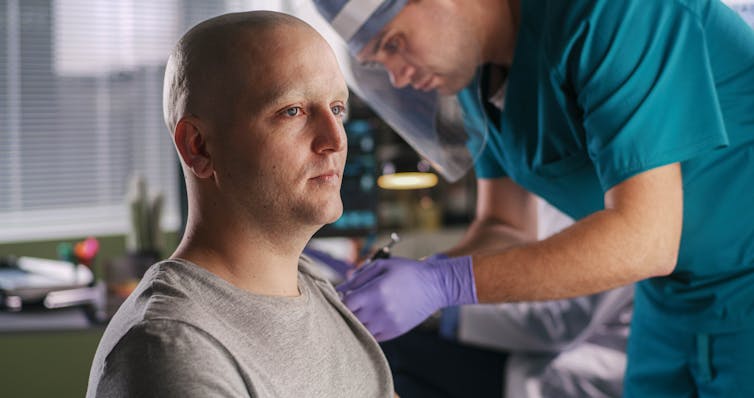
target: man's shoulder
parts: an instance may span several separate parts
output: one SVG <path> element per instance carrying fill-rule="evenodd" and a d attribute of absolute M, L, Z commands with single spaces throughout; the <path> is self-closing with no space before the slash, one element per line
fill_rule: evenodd
<path fill-rule="evenodd" d="M 96 354 L 104 356 L 95 359 L 90 376 L 88 396 L 128 396 L 145 394 L 150 396 L 159 390 L 159 396 L 204 396 L 215 393 L 213 379 L 222 379 L 222 390 L 228 392 L 230 396 L 240 396 L 246 389 L 242 379 L 236 370 L 235 359 L 225 346 L 211 335 L 194 324 L 173 319 L 146 319 L 131 326 L 107 352 Z"/>
<path fill-rule="evenodd" d="M 100 342 L 93 362 L 90 377 L 90 390 L 96 387 L 102 377 L 136 369 L 127 363 L 143 355 L 159 360 L 161 370 L 164 364 L 173 361 L 185 361 L 195 354 L 224 360 L 227 351 L 213 331 L 222 330 L 221 321 L 205 302 L 213 302 L 218 292 L 212 292 L 212 282 L 203 279 L 202 271 L 193 269 L 191 264 L 173 260 L 166 260 L 155 264 L 147 271 L 135 290 L 121 306 L 110 321 Z M 159 362 L 152 361 L 137 367 L 148 367 Z M 122 368 L 107 370 L 108 365 Z M 195 347 L 191 350 L 182 350 L 186 347 Z M 187 373 L 192 369 L 184 369 Z"/>
<path fill-rule="evenodd" d="M 319 284 L 327 285 L 331 285 L 331 284 L 323 272 L 315 265 L 314 261 L 305 254 L 302 254 L 299 258 L 299 271 L 304 277 L 312 280 Z"/>
<path fill-rule="evenodd" d="M 143 328 L 155 322 L 163 323 L 170 322 L 175 325 L 193 325 L 198 328 L 204 319 L 211 316 L 212 311 L 205 308 L 197 300 L 203 300 L 202 291 L 209 290 L 198 279 L 190 274 L 195 271 L 186 269 L 187 265 L 175 260 L 166 260 L 154 264 L 145 274 L 136 288 L 118 310 L 110 321 L 101 341 L 98 351 L 110 352 L 123 337 L 139 324 Z"/>
<path fill-rule="evenodd" d="M 112 351 L 144 352 L 149 351 L 150 355 L 158 355 L 175 358 L 174 354 L 178 354 L 182 351 L 182 347 L 209 347 L 221 351 L 225 351 L 222 344 L 210 333 L 206 331 L 199 325 L 185 320 L 173 319 L 167 318 L 158 318 L 146 319 L 133 325 L 125 332 Z"/>
<path fill-rule="evenodd" d="M 150 319 L 162 319 L 191 320 L 197 308 L 196 299 L 201 297 L 198 293 L 207 289 L 195 275 L 196 271 L 180 261 L 172 260 L 164 260 L 153 265 L 146 273 L 134 291 L 118 310 L 112 321 L 127 320 L 131 324 Z"/>

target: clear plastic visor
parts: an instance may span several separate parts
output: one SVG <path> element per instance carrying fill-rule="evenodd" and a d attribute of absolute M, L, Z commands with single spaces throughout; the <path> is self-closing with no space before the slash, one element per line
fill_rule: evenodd
<path fill-rule="evenodd" d="M 410 145 L 424 158 L 449 182 L 455 182 L 466 174 L 482 151 L 487 139 L 487 123 L 474 112 L 464 112 L 457 95 L 441 95 L 435 90 L 427 92 L 418 90 L 411 87 L 395 88 L 391 83 L 388 72 L 382 67 L 371 65 L 362 65 L 356 59 L 350 58 L 349 73 L 345 73 L 349 85 L 355 92 L 361 98 Z M 473 95 L 474 107 L 480 111 L 478 95 Z"/>

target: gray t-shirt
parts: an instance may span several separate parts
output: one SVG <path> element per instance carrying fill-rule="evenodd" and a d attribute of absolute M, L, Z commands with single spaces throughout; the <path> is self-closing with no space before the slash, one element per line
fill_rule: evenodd
<path fill-rule="evenodd" d="M 298 284 L 301 295 L 297 297 L 279 297 L 255 295 L 232 285 L 195 264 L 181 260 L 168 260 L 153 265 L 110 322 L 97 350 L 90 373 L 87 397 L 322 397 L 393 397 L 393 384 L 387 362 L 375 340 L 341 302 L 331 284 L 313 273 L 308 258 L 301 257 Z"/>

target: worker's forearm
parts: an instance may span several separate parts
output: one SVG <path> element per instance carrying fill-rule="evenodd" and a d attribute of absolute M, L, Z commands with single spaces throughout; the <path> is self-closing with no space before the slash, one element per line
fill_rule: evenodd
<path fill-rule="evenodd" d="M 456 246 L 445 252 L 449 256 L 454 257 L 466 255 L 498 252 L 513 246 L 528 242 L 534 241 L 536 237 L 536 231 L 523 231 L 507 225 L 491 221 L 475 220 L 470 226 L 462 239 Z"/>
<path fill-rule="evenodd" d="M 674 242 L 668 242 L 663 238 L 663 229 L 639 228 L 616 210 L 605 210 L 596 213 L 571 226 L 562 232 L 542 241 L 516 246 L 494 254 L 475 254 L 473 260 L 477 294 L 480 302 L 501 302 L 560 299 L 590 294 L 635 282 L 650 277 L 668 274 L 674 266 L 677 251 L 673 251 Z M 653 236 L 647 230 L 657 231 Z"/>

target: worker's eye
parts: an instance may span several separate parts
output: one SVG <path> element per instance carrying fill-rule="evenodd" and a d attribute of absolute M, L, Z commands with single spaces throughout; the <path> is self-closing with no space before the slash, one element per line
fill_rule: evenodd
<path fill-rule="evenodd" d="M 284 110 L 284 114 L 288 116 L 293 117 L 298 116 L 301 112 L 301 107 L 291 107 Z"/>
<path fill-rule="evenodd" d="M 382 50 L 387 54 L 391 55 L 397 53 L 400 49 L 400 37 L 398 36 L 394 36 L 387 40 L 386 40 L 382 47 Z"/>
<path fill-rule="evenodd" d="M 346 113 L 346 109 L 345 106 L 341 105 L 336 105 L 331 107 L 331 110 L 334 115 L 343 117 Z"/>

